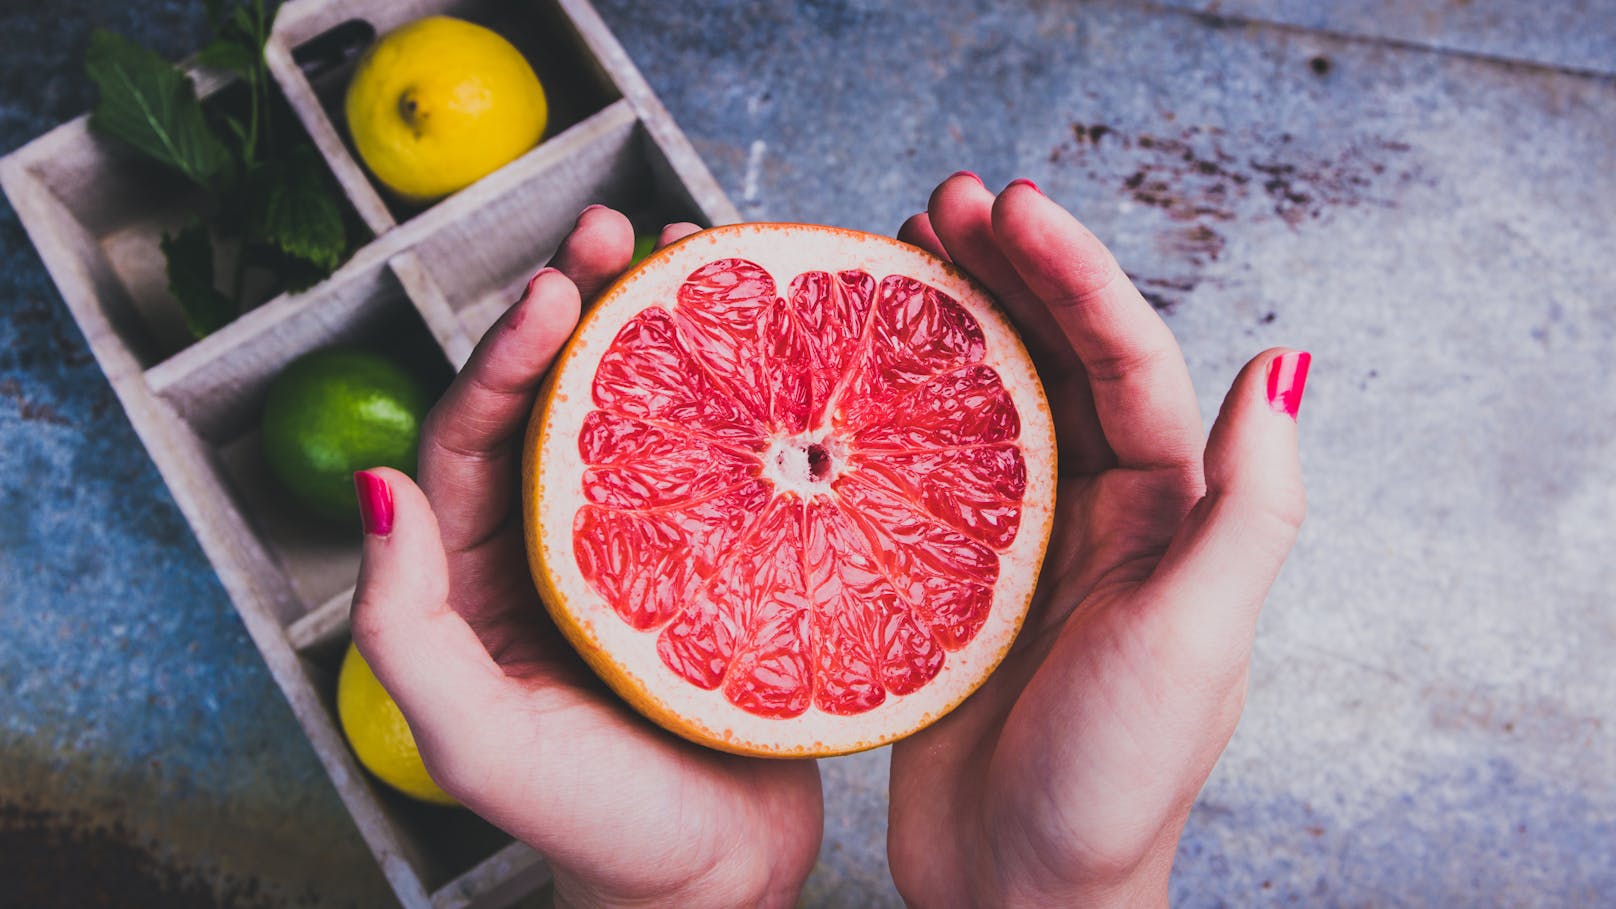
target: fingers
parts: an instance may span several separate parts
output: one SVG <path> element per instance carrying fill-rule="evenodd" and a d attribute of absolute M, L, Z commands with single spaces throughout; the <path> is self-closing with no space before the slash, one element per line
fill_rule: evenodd
<path fill-rule="evenodd" d="M 591 205 L 581 212 L 571 233 L 566 237 L 549 264 L 574 282 L 582 299 L 589 300 L 628 267 L 633 255 L 634 231 L 629 219 L 619 212 L 601 205 Z"/>
<path fill-rule="evenodd" d="M 900 241 L 918 247 L 947 261 L 951 260 L 934 230 L 925 211 L 912 216 L 901 225 L 895 237 Z"/>
<path fill-rule="evenodd" d="M 388 692 L 396 699 L 425 755 L 438 744 L 464 735 L 468 704 L 488 704 L 496 696 L 500 672 L 467 623 L 447 606 L 448 566 L 434 516 L 423 493 L 404 474 L 384 467 L 356 475 L 366 527 L 351 619 L 354 643 Z"/>
<path fill-rule="evenodd" d="M 1181 528 L 1145 588 L 1175 638 L 1218 655 L 1234 653 L 1242 657 L 1250 644 L 1259 608 L 1293 544 L 1307 506 L 1299 461 L 1296 416 L 1311 359 L 1305 352 L 1274 349 L 1259 355 L 1243 369 L 1227 396 L 1210 436 L 1204 465 L 1208 491 Z"/>
<path fill-rule="evenodd" d="M 422 487 L 434 504 L 446 546 L 452 553 L 467 549 L 486 539 L 506 521 L 515 503 L 517 441 L 528 417 L 538 383 L 578 322 L 580 290 L 567 275 L 552 267 L 540 271 L 528 285 L 521 300 L 487 331 L 462 370 L 431 412 L 423 430 L 419 472 Z M 598 253 L 576 248 L 567 256 L 570 239 L 556 259 L 580 271 L 586 282 L 597 277 L 589 270 L 602 262 Z"/>
<path fill-rule="evenodd" d="M 1133 286 L 1104 245 L 1067 212 L 1024 180 L 1015 182 L 999 195 L 992 208 L 992 228 L 1000 248 L 1030 290 L 1046 305 L 1086 371 L 1100 425 L 1120 467 L 1132 469 L 1174 469 L 1199 474 L 1203 437 L 1198 407 L 1186 365 L 1170 330 Z"/>
<path fill-rule="evenodd" d="M 1029 288 L 1002 249 L 993 224 L 994 196 L 973 173 L 959 172 L 938 186 L 928 202 L 929 225 L 954 262 L 985 284 L 1011 318 L 1037 366 L 1051 400 L 1063 474 L 1086 475 L 1114 466 L 1116 461 L 1102 431 L 1084 370 L 1047 305 Z"/>
<path fill-rule="evenodd" d="M 1029 351 L 1042 366 L 1070 363 L 1073 359 L 1071 346 L 1067 343 L 1049 310 L 1032 292 L 1000 248 L 992 220 L 994 196 L 973 173 L 961 172 L 947 179 L 935 189 L 927 205 L 931 225 L 953 261 L 970 273 L 993 293 L 1017 326 Z"/>
<path fill-rule="evenodd" d="M 698 225 L 691 222 L 676 222 L 664 226 L 655 245 L 655 249 L 659 250 L 666 246 L 692 234 L 699 232 L 702 228 Z"/>

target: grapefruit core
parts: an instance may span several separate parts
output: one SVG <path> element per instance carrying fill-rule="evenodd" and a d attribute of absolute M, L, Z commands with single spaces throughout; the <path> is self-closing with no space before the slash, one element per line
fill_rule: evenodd
<path fill-rule="evenodd" d="M 525 441 L 523 506 L 529 559 L 539 593 L 559 628 L 608 686 L 647 717 L 681 736 L 724 751 L 764 756 L 820 756 L 863 750 L 906 736 L 944 715 L 979 686 L 1004 657 L 1026 613 L 1049 535 L 1055 486 L 1055 439 L 1044 393 L 1020 339 L 985 290 L 955 267 L 917 248 L 880 236 L 809 224 L 743 224 L 704 230 L 666 248 L 623 275 L 588 310 L 539 395 Z"/>

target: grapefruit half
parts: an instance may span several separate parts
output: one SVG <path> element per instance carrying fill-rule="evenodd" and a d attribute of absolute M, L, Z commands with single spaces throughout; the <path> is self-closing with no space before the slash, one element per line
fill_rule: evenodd
<path fill-rule="evenodd" d="M 645 716 L 681 736 L 720 750 L 760 756 L 822 756 L 868 749 L 908 735 L 942 716 L 975 690 L 1004 658 L 1026 613 L 1050 531 L 1056 472 L 1054 436 L 1045 394 L 1020 339 L 988 293 L 960 270 L 922 250 L 879 235 L 811 225 L 754 223 L 709 229 L 671 245 L 621 276 L 588 310 L 538 396 L 525 445 L 523 508 L 529 559 L 537 589 L 558 627 L 605 682 Z"/>

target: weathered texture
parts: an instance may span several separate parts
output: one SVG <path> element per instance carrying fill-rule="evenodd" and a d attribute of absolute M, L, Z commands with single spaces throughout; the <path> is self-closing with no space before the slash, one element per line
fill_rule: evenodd
<path fill-rule="evenodd" d="M 1301 422 L 1312 513 L 1263 619 L 1248 715 L 1190 822 L 1173 884 L 1176 905 L 1602 905 L 1616 903 L 1616 659 L 1616 566 L 1616 394 L 1608 372 L 1616 342 L 1616 80 L 1551 68 L 1610 69 L 1616 50 L 1609 2 L 1484 4 L 1497 21 L 1531 24 L 1522 35 L 1472 24 L 1483 3 L 1327 4 L 1223 2 L 1222 13 L 1291 22 L 1275 26 L 1126 3 L 855 2 L 647 4 L 610 0 L 599 8 L 746 215 L 892 230 L 947 173 L 968 166 L 996 185 L 1023 175 L 1078 212 L 1115 250 L 1182 339 L 1209 420 L 1239 363 L 1272 343 L 1309 347 L 1317 358 Z M 0 209 L 0 532 L 0 800 L 85 831 L 120 828 L 166 863 L 258 900 L 377 906 L 387 891 L 8 208 Z M 91 103 L 78 63 L 90 20 L 107 23 L 177 56 L 195 44 L 198 16 L 177 3 L 143 8 L 81 0 L 65 12 L 0 12 L 0 150 L 8 150 Z M 812 906 L 897 905 L 883 866 L 886 757 L 880 752 L 826 763 L 827 839 L 806 901 Z M 1523 67 L 1476 54 L 1539 61 Z"/>
<path fill-rule="evenodd" d="M 1611 0 L 1561 0 L 1533 5 L 1482 0 L 1355 0 L 1351 2 L 1320 2 L 1316 0 L 1157 0 L 1163 6 L 1193 10 L 1215 18 L 1253 20 L 1337 32 L 1341 34 L 1598 73 L 1616 74 L 1616 3 Z"/>

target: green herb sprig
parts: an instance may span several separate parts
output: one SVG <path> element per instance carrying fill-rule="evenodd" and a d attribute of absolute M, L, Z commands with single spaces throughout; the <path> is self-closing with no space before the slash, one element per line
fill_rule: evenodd
<path fill-rule="evenodd" d="M 320 157 L 276 92 L 262 54 L 275 16 L 264 0 L 204 0 L 212 37 L 195 58 L 199 65 L 236 75 L 246 95 L 244 115 L 203 106 L 187 73 L 158 55 L 111 31 L 94 31 L 86 58 L 86 71 L 101 93 L 89 122 L 98 133 L 115 139 L 201 188 L 209 198 L 202 214 L 175 234 L 162 238 L 169 286 L 193 334 L 200 338 L 234 319 L 243 308 L 247 269 L 257 267 L 272 273 L 281 289 L 302 290 L 332 273 L 351 251 L 351 227 L 338 191 Z M 234 245 L 238 250 L 226 293 L 216 281 L 214 243 Z"/>

